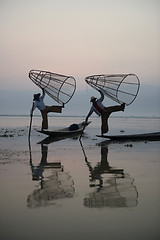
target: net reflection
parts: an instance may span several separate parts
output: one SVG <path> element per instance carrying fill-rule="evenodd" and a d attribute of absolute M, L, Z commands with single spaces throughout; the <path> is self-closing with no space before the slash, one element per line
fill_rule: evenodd
<path fill-rule="evenodd" d="M 87 193 L 84 199 L 84 206 L 91 208 L 101 208 L 108 207 L 112 208 L 131 207 L 136 207 L 138 202 L 138 193 L 135 185 L 134 184 L 134 179 L 129 176 L 129 174 L 124 173 L 124 169 L 117 169 L 110 166 L 108 160 L 108 146 L 104 144 L 101 144 L 101 159 L 94 168 L 92 167 L 91 162 L 88 161 L 85 151 L 83 147 L 82 142 L 80 142 L 83 152 L 86 164 L 88 167 L 90 175 L 89 174 L 90 187 L 94 190 L 88 193 Z"/>
<path fill-rule="evenodd" d="M 69 173 L 64 171 L 63 167 L 60 162 L 47 162 L 48 151 L 48 147 L 43 144 L 41 144 L 41 160 L 39 164 L 38 165 L 34 165 L 32 159 L 32 155 L 30 151 L 30 164 L 32 175 L 32 180 L 35 181 L 39 181 L 40 183 L 38 187 L 38 189 L 36 189 L 28 196 L 27 200 L 27 204 L 28 208 L 35 208 L 45 206 L 54 205 L 56 204 L 55 200 L 60 199 L 69 198 L 73 198 L 74 196 L 75 189 L 74 188 L 74 183 L 69 174 Z M 45 172 L 47 172 L 47 176 L 43 177 Z"/>

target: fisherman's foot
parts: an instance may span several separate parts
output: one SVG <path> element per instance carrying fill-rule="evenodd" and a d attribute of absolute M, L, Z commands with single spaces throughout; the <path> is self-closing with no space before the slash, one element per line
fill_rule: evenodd
<path fill-rule="evenodd" d="M 125 107 L 125 103 L 123 103 L 122 105 L 121 103 L 122 111 L 124 111 Z"/>
<path fill-rule="evenodd" d="M 108 131 L 104 131 L 106 132 L 101 132 L 101 136 L 103 136 L 103 135 L 108 133 Z"/>

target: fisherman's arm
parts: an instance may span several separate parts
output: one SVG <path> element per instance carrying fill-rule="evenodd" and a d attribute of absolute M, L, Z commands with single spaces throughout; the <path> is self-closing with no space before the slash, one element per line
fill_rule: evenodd
<path fill-rule="evenodd" d="M 33 102 L 32 108 L 31 108 L 30 112 L 30 116 L 34 115 L 33 114 L 33 112 L 36 108 L 37 107 L 36 102 Z"/>
<path fill-rule="evenodd" d="M 92 109 L 91 109 L 86 117 L 85 122 L 88 122 L 88 118 L 92 115 L 93 111 Z"/>
<path fill-rule="evenodd" d="M 43 87 L 42 89 L 42 96 L 43 100 L 45 96 L 45 92 Z"/>
<path fill-rule="evenodd" d="M 101 96 L 99 100 L 102 102 L 104 99 L 104 95 L 102 91 L 100 90 L 98 90 Z"/>

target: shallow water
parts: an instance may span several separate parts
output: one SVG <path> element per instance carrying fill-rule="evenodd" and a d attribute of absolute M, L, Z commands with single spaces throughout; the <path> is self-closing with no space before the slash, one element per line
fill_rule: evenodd
<path fill-rule="evenodd" d="M 160 167 L 160 142 L 141 142 L 119 143 L 109 143 L 100 138 L 95 137 L 99 132 L 99 119 L 93 118 L 91 124 L 87 127 L 81 142 L 77 139 L 66 139 L 48 144 L 39 143 L 46 137 L 35 130 L 40 128 L 41 118 L 34 118 L 33 123 L 30 145 L 28 143 L 28 134 L 29 118 L 18 117 L 10 118 L 0 118 L 1 135 L 4 133 L 9 136 L 4 137 L 0 137 L 0 189 L 1 193 L 0 204 L 0 216 L 1 228 L 0 235 L 1 239 L 70 239 L 118 239 L 159 239 L 160 235 L 159 227 L 160 213 L 160 196 L 159 191 L 160 177 L 159 173 Z M 110 132 L 118 134 L 123 129 L 125 133 L 150 132 L 159 131 L 160 119 L 154 119 L 114 118 L 110 120 Z M 81 122 L 83 118 L 66 118 L 50 118 L 50 126 L 58 128 L 75 123 Z"/>

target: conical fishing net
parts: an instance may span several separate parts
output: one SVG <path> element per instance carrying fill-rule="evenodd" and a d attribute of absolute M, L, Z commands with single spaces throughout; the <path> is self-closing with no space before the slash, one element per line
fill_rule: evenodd
<path fill-rule="evenodd" d="M 61 104 L 65 104 L 69 102 L 73 95 L 75 91 L 76 87 L 76 82 L 73 76 L 66 76 L 46 71 L 36 70 L 31 70 L 29 73 L 29 77 L 35 84 L 46 92 L 46 94 L 47 94 L 56 101 Z"/>
<path fill-rule="evenodd" d="M 114 208 L 135 207 L 137 206 L 138 202 L 138 193 L 136 188 L 134 185 L 134 179 L 130 178 L 130 176 L 126 174 L 123 178 L 114 177 L 106 179 L 103 184 L 103 187 L 97 191 L 97 189 L 87 194 L 84 200 L 84 204 L 86 207 L 93 208 L 100 208 L 107 207 Z"/>
<path fill-rule="evenodd" d="M 124 103 L 127 105 L 129 105 L 134 101 L 137 96 L 139 90 L 140 84 L 140 82 L 138 78 L 135 74 L 115 74 L 111 75 L 94 75 L 86 77 L 85 81 L 92 87 L 97 90 L 101 90 L 102 91 L 104 95 L 121 104 Z"/>
<path fill-rule="evenodd" d="M 27 203 L 28 208 L 34 208 L 47 206 L 54 205 L 57 203 L 55 201 L 59 199 L 72 198 L 73 198 L 75 193 L 74 184 L 73 180 L 72 180 L 70 174 L 69 176 L 68 172 L 60 172 L 56 170 L 53 170 L 52 175 L 47 178 L 46 180 L 42 180 L 41 182 L 41 186 L 36 189 L 28 196 Z"/>

